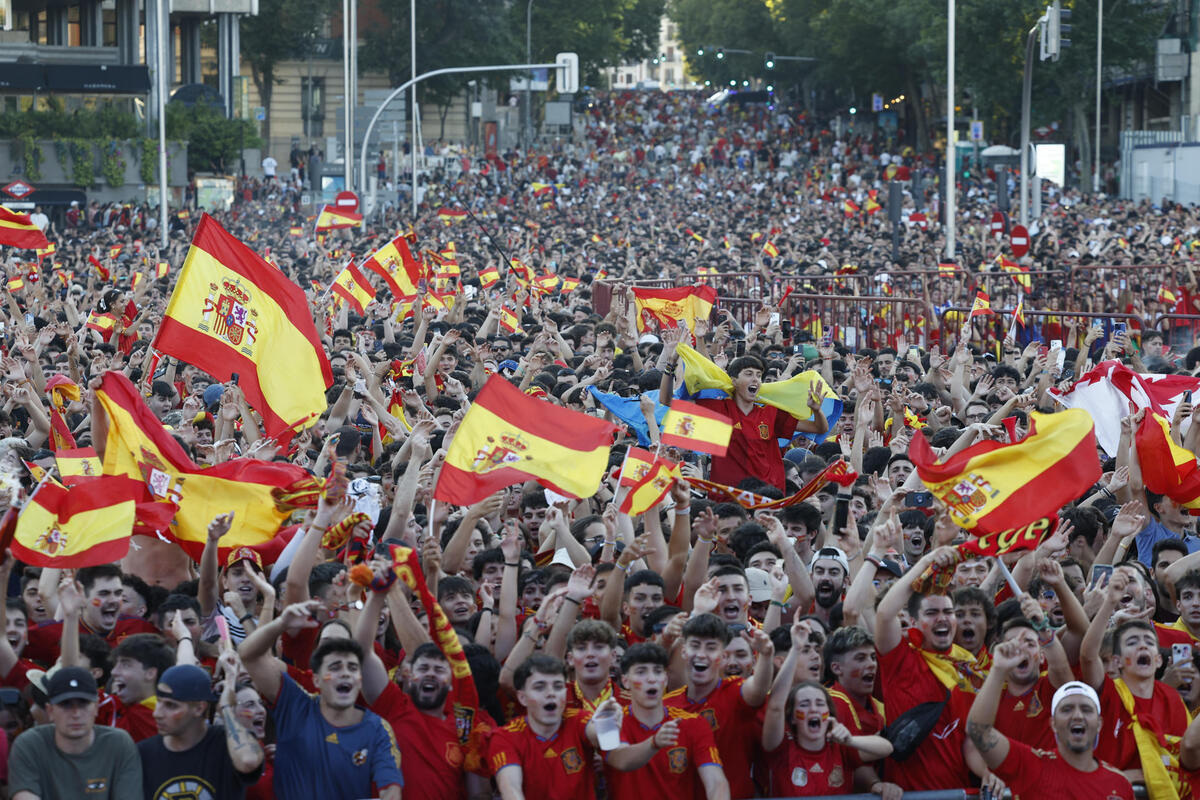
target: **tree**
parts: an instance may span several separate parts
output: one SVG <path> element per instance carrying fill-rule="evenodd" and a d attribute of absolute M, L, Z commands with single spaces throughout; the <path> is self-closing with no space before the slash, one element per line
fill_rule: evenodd
<path fill-rule="evenodd" d="M 225 118 L 223 108 L 203 102 L 188 105 L 175 100 L 166 106 L 166 130 L 168 139 L 188 141 L 188 168 L 195 171 L 230 172 L 244 147 L 258 147 L 262 144 L 250 120 Z"/>
<path fill-rule="evenodd" d="M 657 50 L 665 0 L 591 0 L 582 4 L 576 0 L 532 0 L 531 44 L 533 61 L 543 63 L 552 61 L 557 52 L 575 52 L 580 59 L 581 83 L 596 83 L 603 68 L 646 58 Z M 526 5 L 518 0 L 510 6 L 510 19 L 524 40 Z"/>
<path fill-rule="evenodd" d="M 329 17 L 332 6 L 330 0 L 260 0 L 258 16 L 241 16 L 240 27 L 241 55 L 250 66 L 251 74 L 266 114 L 263 124 L 263 139 L 270 142 L 271 100 L 274 86 L 278 81 L 275 75 L 276 65 L 282 61 L 297 59 L 309 48 Z"/>

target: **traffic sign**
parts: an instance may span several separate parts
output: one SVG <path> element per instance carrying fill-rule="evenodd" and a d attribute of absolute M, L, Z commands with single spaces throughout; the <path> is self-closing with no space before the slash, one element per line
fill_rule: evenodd
<path fill-rule="evenodd" d="M 883 110 L 883 99 L 882 95 L 878 93 L 874 93 L 872 96 L 872 112 L 879 112 Z"/>
<path fill-rule="evenodd" d="M 16 199 L 21 199 L 31 194 L 35 191 L 35 187 L 28 183 L 18 179 L 11 182 L 0 190 L 12 197 Z"/>
<path fill-rule="evenodd" d="M 345 190 L 338 193 L 335 198 L 335 204 L 339 210 L 355 213 L 359 207 L 359 197 L 352 191 Z"/>
<path fill-rule="evenodd" d="M 1029 252 L 1029 234 L 1027 229 L 1023 226 L 1018 224 L 1014 226 L 1010 234 L 1010 243 L 1012 252 L 1015 258 L 1019 258 L 1023 257 Z"/>
<path fill-rule="evenodd" d="M 999 211 L 993 213 L 991 220 L 990 228 L 994 236 L 998 239 L 1003 235 L 1005 227 L 1005 219 L 1003 213 Z"/>
<path fill-rule="evenodd" d="M 984 139 L 984 123 L 980 120 L 972 120 L 970 124 L 970 140 L 974 142 L 982 142 Z"/>

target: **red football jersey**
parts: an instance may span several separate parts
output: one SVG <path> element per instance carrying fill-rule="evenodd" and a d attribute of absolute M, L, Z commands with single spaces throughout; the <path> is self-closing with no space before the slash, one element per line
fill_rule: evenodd
<path fill-rule="evenodd" d="M 701 406 L 729 417 L 734 425 L 726 456 L 712 458 L 709 480 L 729 486 L 737 486 L 745 477 L 756 477 L 780 489 L 784 489 L 785 479 L 780 441 L 794 438 L 797 419 L 786 412 L 768 405 L 755 405 L 749 414 L 743 414 L 732 397 L 716 399 L 700 399 L 695 402 Z"/>
<path fill-rule="evenodd" d="M 1106 677 L 1100 696 L 1102 713 L 1102 725 L 1098 744 L 1095 753 L 1095 757 L 1122 770 L 1142 769 L 1129 714 L 1125 710 L 1111 678 Z M 1143 727 L 1163 735 L 1181 738 L 1189 725 L 1188 713 L 1184 701 L 1178 692 L 1160 681 L 1155 681 L 1151 698 L 1134 698 L 1134 708 Z"/>
<path fill-rule="evenodd" d="M 770 781 L 769 797 L 817 797 L 853 793 L 853 771 L 863 764 L 855 749 L 829 742 L 819 751 L 808 751 L 799 745 L 788 731 L 781 743 L 775 750 L 768 753 L 767 758 Z"/>
<path fill-rule="evenodd" d="M 46 623 L 29 629 L 27 646 L 23 652 L 23 657 L 43 665 L 52 665 L 59 657 L 61 644 L 63 623 L 59 621 Z M 114 647 L 127 636 L 138 633 L 159 633 L 158 629 L 151 623 L 141 618 L 127 616 L 119 618 L 112 631 L 107 634 L 92 630 L 81 620 L 79 626 L 79 635 L 88 634 L 97 635 L 108 643 L 110 647 Z"/>
<path fill-rule="evenodd" d="M 158 734 L 157 724 L 153 717 L 157 701 L 155 696 L 138 703 L 128 706 L 121 702 L 119 698 L 112 696 L 115 707 L 115 713 L 112 725 L 129 733 L 135 743 L 152 737 Z"/>
<path fill-rule="evenodd" d="M 398 685 L 389 682 L 370 708 L 390 724 L 404 758 L 403 769 L 405 779 L 404 794 L 407 800 L 423 799 L 438 800 L 444 798 L 465 796 L 465 752 L 458 738 L 455 721 L 450 715 L 442 719 L 422 713 L 413 703 L 411 699 Z"/>
<path fill-rule="evenodd" d="M 757 709 L 746 703 L 742 696 L 743 678 L 726 676 L 708 696 L 697 702 L 689 701 L 685 688 L 668 693 L 664 700 L 665 706 L 681 709 L 704 718 L 712 728 L 714 739 L 724 765 L 733 800 L 755 796 L 755 789 L 751 776 L 751 769 L 761 737 L 761 726 L 758 720 Z"/>
<path fill-rule="evenodd" d="M 865 708 L 857 704 L 839 683 L 835 682 L 829 692 L 836 718 L 850 730 L 853 735 L 877 735 L 886 725 L 886 716 L 882 702 L 873 697 L 868 697 L 868 707 Z"/>
<path fill-rule="evenodd" d="M 1023 695 L 1014 695 L 1006 688 L 1001 698 L 994 724 L 995 729 L 1010 738 L 1032 747 L 1053 752 L 1057 745 L 1051 724 L 1052 720 L 1050 712 L 1054 689 L 1047 677 L 1043 675 L 1029 692 Z M 964 705 L 968 710 L 975 695 L 966 694 L 963 699 Z"/>
<path fill-rule="evenodd" d="M 723 766 L 719 752 L 715 744 L 711 727 L 703 718 L 675 708 L 667 708 L 664 720 L 673 719 L 679 720 L 679 736 L 674 747 L 660 749 L 642 768 L 629 772 L 619 771 L 605 765 L 605 779 L 611 800 L 646 800 L 650 798 L 672 798 L 704 800 L 706 796 L 698 770 L 705 765 Z M 635 744 L 653 736 L 660 725 L 645 727 L 626 706 L 621 731 L 621 743 Z"/>
<path fill-rule="evenodd" d="M 1006 783 L 1015 796 L 1055 798 L 1059 800 L 1133 800 L 1134 796 L 1130 782 L 1116 769 L 1102 762 L 1093 772 L 1080 771 L 1060 759 L 1057 752 L 1035 750 L 1010 738 L 1008 756 L 993 772 Z"/>
<path fill-rule="evenodd" d="M 489 764 L 493 774 L 499 774 L 504 769 L 518 765 L 522 770 L 522 791 L 526 798 L 551 798 L 555 800 L 595 800 L 595 775 L 592 765 L 593 752 L 584 732 L 590 715 L 567 709 L 557 734 L 548 739 L 539 738 L 529 727 L 523 715 L 492 734 L 489 745 Z"/>

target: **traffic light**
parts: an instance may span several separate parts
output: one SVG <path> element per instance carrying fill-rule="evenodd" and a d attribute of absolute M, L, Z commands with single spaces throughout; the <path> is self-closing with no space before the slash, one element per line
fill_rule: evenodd
<path fill-rule="evenodd" d="M 725 54 L 723 48 L 718 48 L 716 52 L 716 60 L 724 60 Z"/>
<path fill-rule="evenodd" d="M 696 53 L 698 57 L 703 57 L 705 53 L 705 48 L 701 47 L 697 49 L 697 53 Z"/>
<path fill-rule="evenodd" d="M 1071 15 L 1071 10 L 1062 8 L 1061 0 L 1056 0 L 1047 8 L 1046 19 L 1043 30 L 1042 53 L 1042 61 L 1048 58 L 1057 61 L 1060 57 L 1062 48 L 1070 45 L 1069 35 L 1071 31 L 1071 26 L 1069 22 Z"/>
<path fill-rule="evenodd" d="M 774 69 L 775 65 L 775 56 L 773 52 L 768 52 L 765 57 L 765 67 L 768 71 Z"/>

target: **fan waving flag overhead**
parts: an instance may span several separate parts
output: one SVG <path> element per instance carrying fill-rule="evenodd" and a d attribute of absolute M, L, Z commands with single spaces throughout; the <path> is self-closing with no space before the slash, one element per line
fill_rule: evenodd
<path fill-rule="evenodd" d="M 637 311 L 636 323 L 639 333 L 644 332 L 653 325 L 663 328 L 686 327 L 690 330 L 694 329 L 696 320 L 708 318 L 717 299 L 717 292 L 714 287 L 697 285 L 666 289 L 632 289 Z"/>
<path fill-rule="evenodd" d="M 334 206 L 327 205 L 322 208 L 316 221 L 315 229 L 318 233 L 336 229 L 362 227 L 363 219 L 361 214 L 341 210 Z"/>
<path fill-rule="evenodd" d="M 31 220 L 31 216 L 16 212 L 4 206 L 0 206 L 0 244 L 30 250 L 45 250 L 49 248 L 49 243 L 44 234 Z"/>
<path fill-rule="evenodd" d="M 345 267 L 337 277 L 331 287 L 333 292 L 351 304 L 359 315 L 364 314 L 366 307 L 374 300 L 376 292 L 364 275 L 351 261 Z"/>
<path fill-rule="evenodd" d="M 110 563 L 122 559 L 128 551 L 134 523 L 139 483 L 126 477 L 110 476 L 91 479 L 86 483 L 69 488 L 50 479 L 34 492 L 20 515 L 12 545 L 13 555 L 24 563 L 39 567 L 76 568 Z"/>
<path fill-rule="evenodd" d="M 434 491 L 435 499 L 461 505 L 470 505 L 503 488 L 532 479 L 552 491 L 575 498 L 588 497 L 596 492 L 607 468 L 610 448 L 617 428 L 613 424 L 530 397 L 499 376 L 493 375 L 488 380 L 465 416 L 451 444 Z"/>
<path fill-rule="evenodd" d="M 252 407 L 262 415 L 267 435 L 277 437 L 318 417 L 326 409 L 325 390 L 332 385 L 332 373 L 302 290 L 206 214 L 201 218 L 153 346 L 156 350 L 196 366 L 223 383 L 239 373 L 239 385 Z"/>
<path fill-rule="evenodd" d="M 661 440 L 664 445 L 681 447 L 695 451 L 709 453 L 718 456 L 725 456 L 732 433 L 732 422 L 728 417 L 693 403 L 677 399 L 672 402 L 663 420 Z"/>
<path fill-rule="evenodd" d="M 405 236 L 398 236 L 374 253 L 363 262 L 362 266 L 383 278 L 391 291 L 394 300 L 416 296 L 418 292 L 418 285 L 424 274 L 423 268 L 412 254 Z"/>
<path fill-rule="evenodd" d="M 979 535 L 1018 528 L 1040 518 L 1055 516 L 1062 506 L 1084 494 L 1101 476 L 1092 421 L 1086 412 L 1075 408 L 1052 414 L 1031 413 L 1029 435 L 1012 445 L 990 440 L 979 442 L 952 456 L 944 463 L 940 463 L 924 435 L 914 436 L 909 449 L 909 455 L 922 481 L 945 505 L 956 524 Z"/>

